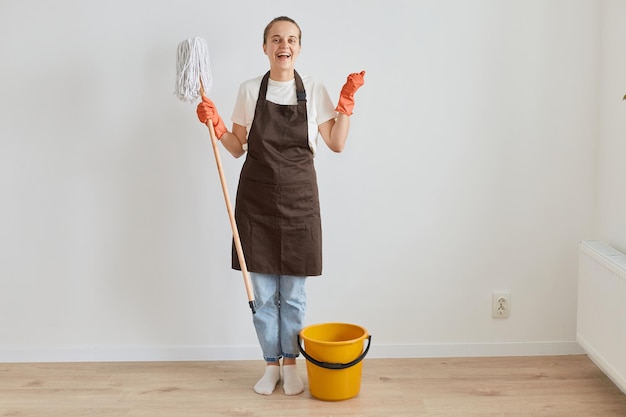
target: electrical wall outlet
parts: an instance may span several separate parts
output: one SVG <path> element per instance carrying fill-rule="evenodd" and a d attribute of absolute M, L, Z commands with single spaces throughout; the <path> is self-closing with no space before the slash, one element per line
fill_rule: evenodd
<path fill-rule="evenodd" d="M 492 318 L 505 318 L 509 317 L 510 313 L 511 305 L 511 294 L 508 292 L 492 292 Z"/>

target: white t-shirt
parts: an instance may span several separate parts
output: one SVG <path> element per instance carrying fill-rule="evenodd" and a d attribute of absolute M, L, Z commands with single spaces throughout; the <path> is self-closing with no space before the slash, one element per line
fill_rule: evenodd
<path fill-rule="evenodd" d="M 309 146 L 314 154 L 316 153 L 318 133 L 318 126 L 331 119 L 336 118 L 337 114 L 334 106 L 324 85 L 308 76 L 301 76 L 306 93 L 307 103 L 308 134 Z M 263 75 L 244 82 L 240 86 L 234 110 L 231 118 L 232 122 L 246 127 L 249 134 L 253 120 L 261 83 Z M 282 105 L 297 105 L 295 80 L 280 82 L 269 79 L 266 99 L 271 102 Z M 247 152 L 247 143 L 244 148 Z"/>

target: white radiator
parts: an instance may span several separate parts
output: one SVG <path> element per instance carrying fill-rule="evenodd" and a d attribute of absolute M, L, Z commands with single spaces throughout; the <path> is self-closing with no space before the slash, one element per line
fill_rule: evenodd
<path fill-rule="evenodd" d="M 592 360 L 622 391 L 626 393 L 626 256 L 602 241 L 590 241 L 580 241 L 577 322 L 577 340 Z"/>

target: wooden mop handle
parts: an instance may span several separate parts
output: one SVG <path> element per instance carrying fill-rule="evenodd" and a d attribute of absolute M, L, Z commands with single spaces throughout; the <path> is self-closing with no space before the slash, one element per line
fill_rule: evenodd
<path fill-rule="evenodd" d="M 235 246 L 244 280 L 244 282 L 248 298 L 249 305 L 254 315 L 256 312 L 256 308 L 254 294 L 251 284 L 242 248 L 238 230 L 232 208 L 225 178 L 219 154 L 218 143 L 214 129 L 212 119 L 209 119 L 206 124 L 209 130 L 211 138 L 212 146 L 221 183 L 224 197 L 230 222 Z"/>

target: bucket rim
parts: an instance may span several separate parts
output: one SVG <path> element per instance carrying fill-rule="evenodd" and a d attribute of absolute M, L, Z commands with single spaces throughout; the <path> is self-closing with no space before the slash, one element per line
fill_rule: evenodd
<path fill-rule="evenodd" d="M 365 327 L 356 324 L 343 322 L 328 322 L 326 323 L 322 323 L 312 324 L 305 327 L 300 330 L 299 335 L 304 341 L 308 340 L 319 344 L 328 345 L 342 345 L 350 343 L 355 343 L 366 339 L 369 337 L 369 333 Z M 363 331 L 363 335 L 353 339 L 339 341 L 328 341 L 315 339 L 304 335 L 305 331 L 311 328 L 326 326 L 327 325 L 341 325 L 350 326 L 354 328 L 357 328 Z"/>

